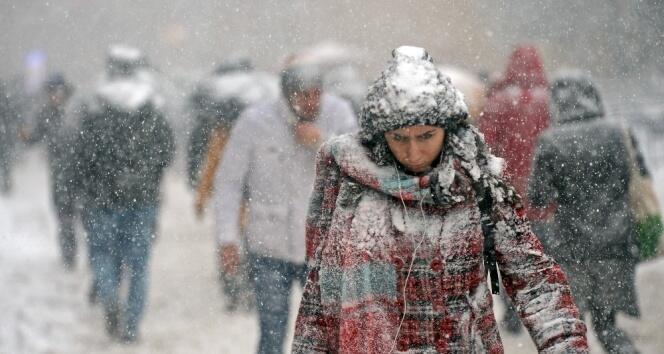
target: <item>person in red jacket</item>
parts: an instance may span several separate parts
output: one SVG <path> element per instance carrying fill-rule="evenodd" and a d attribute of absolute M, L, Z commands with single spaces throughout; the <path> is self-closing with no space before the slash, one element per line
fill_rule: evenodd
<path fill-rule="evenodd" d="M 549 125 L 549 101 L 547 81 L 541 59 L 536 48 L 531 46 L 522 46 L 516 48 L 509 58 L 504 77 L 492 86 L 489 91 L 483 116 L 480 121 L 479 126 L 480 131 L 484 134 L 485 140 L 494 154 L 506 160 L 506 174 L 512 184 L 521 196 L 525 198 L 535 145 L 539 136 Z"/>
<path fill-rule="evenodd" d="M 515 49 L 509 58 L 504 76 L 489 88 L 484 113 L 479 122 L 479 128 L 482 133 L 493 154 L 506 159 L 505 175 L 522 199 L 524 207 L 532 221 L 537 234 L 544 232 L 544 228 L 540 221 L 545 218 L 546 208 L 536 209 L 530 208 L 526 195 L 535 146 L 539 136 L 550 124 L 548 85 L 541 58 L 536 48 L 532 46 L 520 46 Z M 507 330 L 517 334 L 522 328 L 513 308 L 508 303 L 504 320 Z"/>

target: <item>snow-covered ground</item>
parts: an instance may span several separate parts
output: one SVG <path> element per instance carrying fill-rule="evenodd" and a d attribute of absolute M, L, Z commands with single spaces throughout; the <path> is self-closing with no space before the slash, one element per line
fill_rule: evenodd
<path fill-rule="evenodd" d="M 84 252 L 84 241 L 80 238 L 78 266 L 74 272 L 65 272 L 60 265 L 56 247 L 55 227 L 43 154 L 38 150 L 28 151 L 14 173 L 15 189 L 9 197 L 0 197 L 0 354 L 39 353 L 253 353 L 257 336 L 257 322 L 254 314 L 229 314 L 224 312 L 223 300 L 216 277 L 214 251 L 213 226 L 209 217 L 201 222 L 197 221 L 192 210 L 192 197 L 180 175 L 172 172 L 165 178 L 164 201 L 159 221 L 159 235 L 152 253 L 148 307 L 142 327 L 142 339 L 137 345 L 127 346 L 111 342 L 104 333 L 100 308 L 88 306 L 89 273 Z M 643 315 L 640 320 L 619 317 L 619 322 L 635 340 L 642 353 L 660 353 L 664 351 L 664 303 L 661 299 L 664 291 L 664 258 L 639 267 L 637 280 Z M 503 335 L 507 353 L 534 353 L 535 349 L 525 333 L 518 336 Z M 597 342 L 591 334 L 592 353 L 602 353 Z M 655 172 L 658 181 L 664 181 L 664 166 Z M 293 309 L 297 305 L 299 290 L 294 294 Z M 608 288 L 597 291 L 612 291 Z"/>

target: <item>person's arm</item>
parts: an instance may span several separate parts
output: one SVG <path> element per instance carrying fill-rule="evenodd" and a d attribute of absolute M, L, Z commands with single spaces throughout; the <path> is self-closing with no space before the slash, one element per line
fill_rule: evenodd
<path fill-rule="evenodd" d="M 188 182 L 191 187 L 195 187 L 198 182 L 200 170 L 202 163 L 202 158 L 208 142 L 208 134 L 210 129 L 210 123 L 211 119 L 204 113 L 200 113 L 195 116 L 195 121 L 194 126 L 190 134 L 187 146 L 187 164 Z"/>
<path fill-rule="evenodd" d="M 491 149 L 494 154 L 501 157 L 502 151 L 499 147 L 501 143 L 499 139 L 500 137 L 500 120 L 499 118 L 501 114 L 498 110 L 499 103 L 496 102 L 497 98 L 492 97 L 488 99 L 483 116 L 478 120 L 478 128 L 484 136 L 484 139 L 486 143 Z"/>
<path fill-rule="evenodd" d="M 160 144 L 159 152 L 160 162 L 160 167 L 164 168 L 168 166 L 172 163 L 174 157 L 175 149 L 175 140 L 173 131 L 170 125 L 162 113 L 156 113 L 160 116 L 157 117 L 157 123 L 155 135 L 159 137 L 158 143 Z"/>
<path fill-rule="evenodd" d="M 650 172 L 646 165 L 644 156 L 639 146 L 638 141 L 636 137 L 630 128 L 628 131 L 628 135 L 631 145 L 632 150 L 633 148 L 636 166 L 638 169 L 640 175 L 644 177 L 650 177 Z"/>
<path fill-rule="evenodd" d="M 319 279 L 319 270 L 322 250 L 325 246 L 325 241 L 330 225 L 339 189 L 340 179 L 340 171 L 326 143 L 319 150 L 316 166 L 316 177 L 308 211 L 306 226 L 306 257 L 309 269 L 308 279 L 305 286 L 297 318 L 292 349 L 292 353 L 325 353 L 336 352 L 336 340 L 332 339 L 339 336 L 338 319 L 336 314 L 325 313 L 321 301 L 321 293 Z"/>
<path fill-rule="evenodd" d="M 565 275 L 561 267 L 545 254 L 539 241 L 532 231 L 523 211 L 508 205 L 500 204 L 494 207 L 492 218 L 496 226 L 495 248 L 502 281 L 505 289 L 540 353 L 588 353 L 588 345 L 586 334 L 586 326 L 580 318 L 579 311 L 575 304 Z"/>
<path fill-rule="evenodd" d="M 36 117 L 36 125 L 33 131 L 28 133 L 21 129 L 20 134 L 25 143 L 30 146 L 38 143 L 44 140 L 46 136 L 48 128 L 48 117 L 45 116 L 49 113 L 44 108 L 37 113 Z"/>
<path fill-rule="evenodd" d="M 216 218 L 218 241 L 221 253 L 226 255 L 226 259 L 222 259 L 225 268 L 232 273 L 237 264 L 237 252 L 239 248 L 240 236 L 239 213 L 243 198 L 243 191 L 245 183 L 253 162 L 253 147 L 255 143 L 256 134 L 251 117 L 243 115 L 237 122 L 230 135 L 226 151 L 221 159 L 219 170 L 215 179 L 215 187 L 213 197 Z"/>
<path fill-rule="evenodd" d="M 73 145 L 71 149 L 72 153 L 72 164 L 73 168 L 72 185 L 76 186 L 76 193 L 80 198 L 89 189 L 91 169 L 96 160 L 97 134 L 94 125 L 95 120 L 97 117 L 91 112 L 85 109 L 80 114 L 79 126 L 73 128 L 74 132 L 74 136 L 72 137 Z"/>
<path fill-rule="evenodd" d="M 225 146 L 228 140 L 229 134 L 229 128 L 223 125 L 221 125 L 212 132 L 204 160 L 202 171 L 196 191 L 195 210 L 197 215 L 201 216 L 208 201 L 212 193 L 215 175 Z"/>

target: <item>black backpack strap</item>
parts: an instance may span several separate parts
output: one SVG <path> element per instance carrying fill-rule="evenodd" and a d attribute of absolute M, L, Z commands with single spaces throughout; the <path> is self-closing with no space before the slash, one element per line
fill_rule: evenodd
<path fill-rule="evenodd" d="M 497 265 L 495 247 L 495 225 L 491 218 L 492 199 L 490 193 L 486 190 L 477 188 L 480 190 L 484 190 L 484 194 L 476 194 L 479 195 L 483 195 L 483 197 L 478 204 L 481 214 L 481 224 L 484 237 L 484 248 L 483 253 L 484 265 L 490 277 L 490 284 L 492 294 L 499 294 L 499 271 Z"/>

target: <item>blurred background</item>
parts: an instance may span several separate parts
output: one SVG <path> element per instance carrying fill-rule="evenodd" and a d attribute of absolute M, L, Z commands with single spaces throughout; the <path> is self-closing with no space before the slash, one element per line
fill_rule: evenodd
<path fill-rule="evenodd" d="M 390 49 L 405 43 L 425 47 L 438 62 L 465 66 L 473 70 L 499 70 L 514 43 L 533 42 L 541 49 L 548 69 L 571 65 L 592 69 L 594 75 L 651 81 L 654 73 L 661 73 L 664 27 L 661 20 L 664 10 L 660 1 L 650 0 L 628 2 L 592 0 L 581 2 L 566 0 L 553 2 L 516 0 L 495 2 L 475 0 L 461 2 L 447 1 L 370 1 L 359 3 L 351 1 L 199 1 L 193 4 L 189 1 L 65 0 L 52 2 L 36 1 L 25 2 L 5 1 L 0 5 L 0 54 L 3 60 L 0 76 L 9 77 L 25 71 L 27 56 L 36 51 L 45 54 L 48 67 L 62 70 L 76 81 L 84 81 L 97 73 L 104 60 L 103 54 L 111 44 L 121 42 L 141 48 L 161 70 L 170 75 L 182 75 L 212 68 L 216 62 L 231 54 L 242 54 L 253 58 L 258 66 L 267 69 L 278 68 L 283 58 L 296 50 L 324 41 L 337 41 L 356 49 L 363 59 L 368 78 L 374 76 L 384 62 Z"/>
<path fill-rule="evenodd" d="M 255 344 L 257 323 L 253 315 L 224 313 L 216 272 L 214 224 L 208 214 L 202 221 L 196 219 L 192 191 L 186 187 L 185 152 L 193 122 L 188 100 L 197 83 L 229 58 L 249 58 L 258 70 L 276 74 L 292 54 L 308 49 L 311 56 L 352 64 L 365 86 L 383 69 L 392 49 L 403 44 L 425 47 L 438 65 L 460 68 L 488 79 L 503 73 L 509 55 L 518 44 L 531 44 L 539 49 L 547 75 L 566 67 L 582 68 L 597 78 L 611 119 L 633 123 L 653 175 L 660 202 L 664 197 L 664 5 L 661 0 L 621 1 L 616 0 L 554 1 L 510 0 L 427 1 L 396 0 L 376 1 L 324 0 L 257 1 L 251 0 L 196 1 L 174 0 L 82 0 L 0 1 L 0 77 L 7 85 L 8 94 L 26 102 L 22 120 L 31 126 L 30 97 L 36 96 L 50 72 L 61 72 L 76 88 L 76 95 L 91 91 L 104 74 L 109 46 L 120 43 L 142 49 L 165 97 L 166 116 L 175 130 L 178 154 L 165 179 L 158 242 L 155 247 L 144 339 L 138 346 L 126 347 L 107 341 L 97 314 L 85 301 L 89 276 L 83 264 L 73 273 L 63 273 L 57 269 L 56 226 L 50 203 L 44 152 L 18 148 L 14 192 L 0 203 L 0 284 L 0 353 L 114 353 L 195 352 L 252 353 Z M 660 353 L 664 345 L 661 332 L 664 307 L 658 300 L 664 287 L 664 261 L 660 258 L 640 266 L 637 281 L 644 312 L 643 319 L 620 319 L 644 353 Z M 529 353 L 535 350 L 526 334 L 505 337 L 507 353 Z M 594 340 L 593 352 L 602 353 Z"/>

